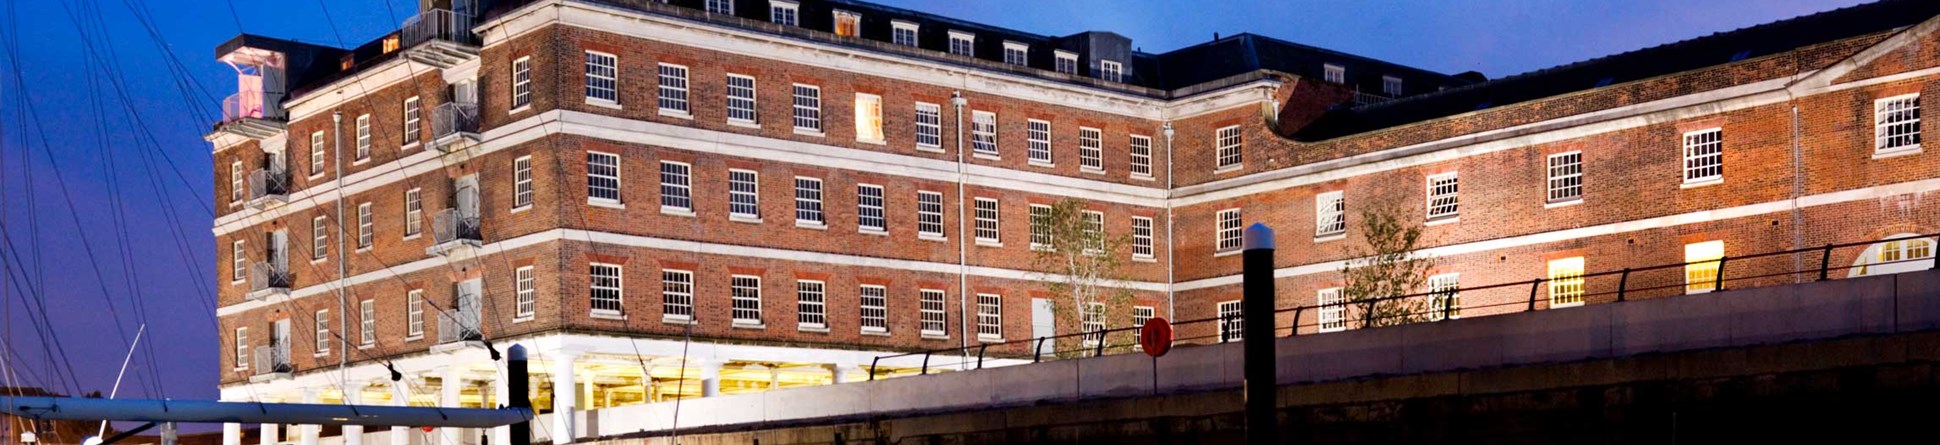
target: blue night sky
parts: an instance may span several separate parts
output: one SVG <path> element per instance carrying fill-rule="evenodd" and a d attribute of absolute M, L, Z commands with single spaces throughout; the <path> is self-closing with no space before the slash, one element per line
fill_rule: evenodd
<path fill-rule="evenodd" d="M 233 70 L 213 60 L 213 47 L 240 31 L 352 47 L 388 31 L 415 13 L 416 0 L 232 0 L 182 0 L 6 0 L 0 14 L 0 132 L 0 161 L 8 242 L 3 253 L 13 274 L 6 279 L 6 349 L 1 356 L 14 366 L 11 378 L 65 392 L 107 391 L 140 319 L 150 323 L 121 395 L 205 399 L 217 397 L 217 337 L 212 306 L 217 272 L 211 231 L 212 182 L 208 144 L 200 139 L 219 114 L 217 101 L 234 91 Z M 1216 33 L 1252 32 L 1447 73 L 1475 70 L 1498 77 L 1861 3 L 1857 0 L 1633 0 L 1600 2 L 1541 0 L 1404 1 L 950 0 L 885 0 L 892 5 L 1050 35 L 1107 29 L 1125 35 L 1146 52 L 1161 52 L 1209 40 Z M 54 337 L 42 337 L 35 328 L 43 300 Z M 47 354 L 56 339 L 66 354 Z"/>

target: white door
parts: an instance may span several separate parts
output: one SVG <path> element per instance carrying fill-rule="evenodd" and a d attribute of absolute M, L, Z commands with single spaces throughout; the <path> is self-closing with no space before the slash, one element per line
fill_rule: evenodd
<path fill-rule="evenodd" d="M 479 216 L 479 196 L 478 179 L 476 175 L 466 175 L 455 180 L 455 206 L 458 210 L 460 215 L 467 218 L 475 218 Z"/>
<path fill-rule="evenodd" d="M 1053 309 L 1053 303 L 1050 299 L 1040 298 L 1032 298 L 1032 329 L 1033 345 L 1037 344 L 1036 338 L 1050 337 L 1056 335 L 1055 328 L 1056 324 Z M 1042 342 L 1038 351 L 1038 355 L 1050 355 L 1056 351 L 1055 340 L 1047 340 Z"/>
<path fill-rule="evenodd" d="M 278 271 L 288 271 L 287 240 L 287 232 L 284 230 L 278 230 L 270 233 L 268 237 L 269 253 L 271 263 Z"/>

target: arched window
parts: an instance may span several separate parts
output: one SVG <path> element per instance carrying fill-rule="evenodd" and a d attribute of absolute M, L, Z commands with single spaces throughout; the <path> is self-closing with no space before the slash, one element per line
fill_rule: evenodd
<path fill-rule="evenodd" d="M 1933 269 L 1934 240 L 1927 238 L 1911 238 L 1918 234 L 1896 234 L 1883 238 L 1891 241 L 1883 241 L 1869 246 L 1855 261 L 1849 276 L 1881 275 Z"/>

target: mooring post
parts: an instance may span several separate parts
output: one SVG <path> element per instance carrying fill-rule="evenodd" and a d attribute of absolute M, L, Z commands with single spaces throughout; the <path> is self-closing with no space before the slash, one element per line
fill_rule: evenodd
<path fill-rule="evenodd" d="M 507 349 L 507 394 L 510 408 L 531 410 L 528 358 L 525 347 L 516 344 Z M 511 424 L 509 432 L 511 445 L 531 445 L 531 419 Z M 564 443 L 555 438 L 554 443 Z"/>
<path fill-rule="evenodd" d="M 1244 392 L 1247 445 L 1272 445 L 1277 443 L 1276 392 L 1277 388 L 1275 342 L 1274 337 L 1275 327 L 1274 238 L 1273 230 L 1263 224 L 1255 223 L 1245 229 L 1243 236 L 1243 314 Z"/>

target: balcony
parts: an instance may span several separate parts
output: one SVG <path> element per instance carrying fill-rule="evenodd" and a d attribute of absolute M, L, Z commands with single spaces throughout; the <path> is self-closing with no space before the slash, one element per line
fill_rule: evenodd
<path fill-rule="evenodd" d="M 1383 103 L 1394 100 L 1395 98 L 1379 94 L 1369 93 L 1357 90 L 1353 92 L 1352 99 L 1354 106 L 1362 106 Z"/>
<path fill-rule="evenodd" d="M 290 176 L 286 170 L 259 170 L 251 173 L 249 180 L 249 199 L 246 204 L 250 208 L 256 210 L 266 210 L 287 204 L 290 182 Z"/>
<path fill-rule="evenodd" d="M 223 120 L 217 124 L 214 132 L 207 139 L 225 133 L 257 140 L 267 138 L 282 132 L 287 125 L 279 111 L 272 108 L 270 97 L 262 91 L 247 90 L 226 97 L 222 102 Z"/>
<path fill-rule="evenodd" d="M 402 46 L 406 48 L 404 55 L 410 60 L 446 69 L 476 59 L 480 52 L 478 36 L 471 31 L 474 25 L 472 15 L 444 9 L 433 9 L 407 20 L 401 30 Z"/>
<path fill-rule="evenodd" d="M 446 154 L 461 153 L 477 144 L 481 138 L 478 132 L 480 122 L 477 103 L 448 102 L 433 109 L 433 148 Z"/>
<path fill-rule="evenodd" d="M 477 293 L 462 293 L 451 303 L 452 310 L 440 314 L 438 335 L 440 347 L 435 347 L 434 350 L 482 346 L 483 335 L 482 330 L 481 299 Z M 461 292 L 471 289 L 461 284 Z"/>
<path fill-rule="evenodd" d="M 271 345 L 256 347 L 253 354 L 254 364 L 254 375 L 249 379 L 253 383 L 257 383 L 290 378 L 293 371 L 290 355 L 289 344 L 285 342 L 275 342 Z"/>
<path fill-rule="evenodd" d="M 259 262 L 251 265 L 249 280 L 250 290 L 245 299 L 251 301 L 272 301 L 277 298 L 288 298 L 292 281 L 292 276 L 287 266 L 270 262 Z"/>
<path fill-rule="evenodd" d="M 436 214 L 433 220 L 432 228 L 435 244 L 426 249 L 426 254 L 458 259 L 469 258 L 476 255 L 476 250 L 482 246 L 482 234 L 479 217 L 474 214 L 465 214 L 456 209 L 446 209 Z"/>

